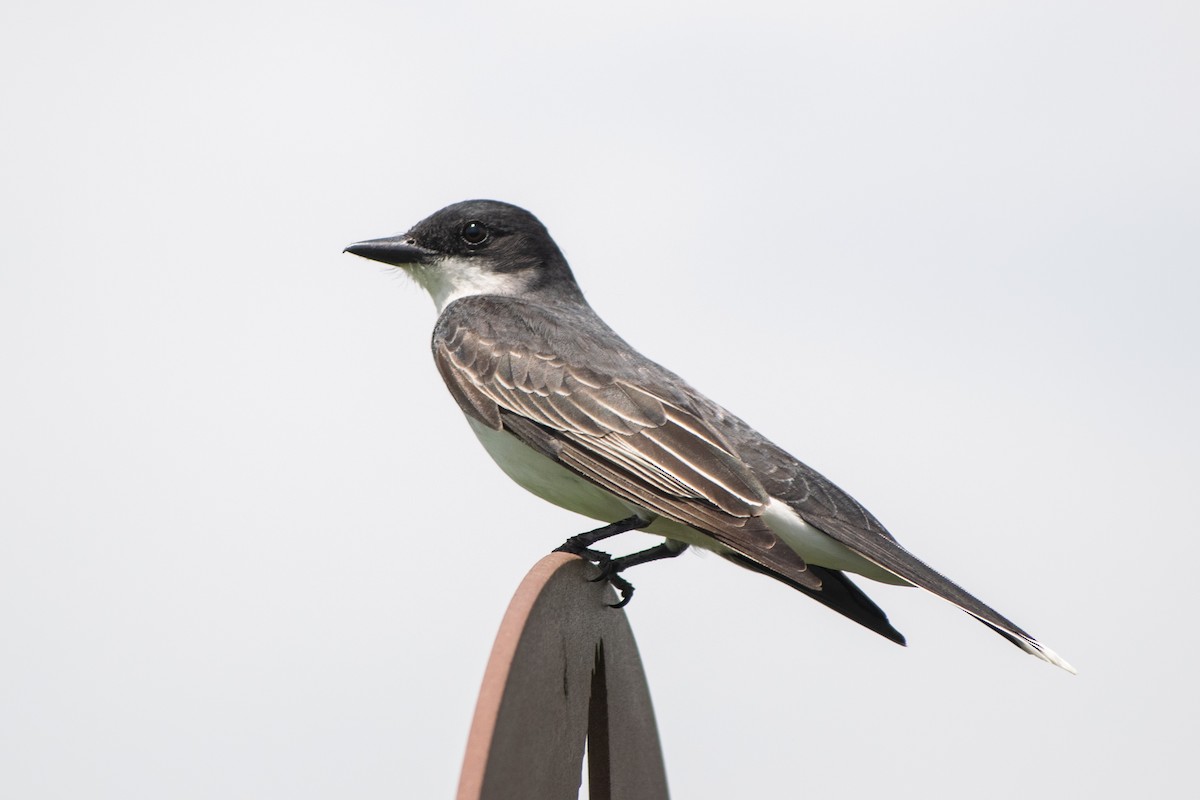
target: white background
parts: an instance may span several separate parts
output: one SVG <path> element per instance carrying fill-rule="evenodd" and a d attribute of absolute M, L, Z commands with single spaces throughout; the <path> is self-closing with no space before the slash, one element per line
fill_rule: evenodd
<path fill-rule="evenodd" d="M 784 587 L 705 556 L 639 568 L 631 615 L 652 685 L 673 792 L 679 798 L 818 796 L 924 798 L 1185 796 L 1197 742 L 1196 525 L 1200 164 L 1200 15 L 1194 2 L 596 3 L 115 3 L 8 3 L 0 13 L 0 793 L 4 798 L 433 798 L 452 794 L 481 673 L 505 603 L 531 563 L 589 521 L 546 505 L 507 482 L 475 442 L 429 359 L 430 300 L 398 273 L 341 253 L 348 242 L 399 232 L 445 204 L 474 196 L 510 200 L 539 214 L 565 251 L 592 303 L 619 332 L 855 494 L 910 548 L 1054 647 L 1081 670 L 1075 678 L 1025 655 L 951 607 L 917 591 L 867 585 L 911 643 L 900 649 Z"/>

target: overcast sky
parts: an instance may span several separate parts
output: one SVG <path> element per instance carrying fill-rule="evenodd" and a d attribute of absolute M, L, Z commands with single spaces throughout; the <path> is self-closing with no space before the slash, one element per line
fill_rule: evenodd
<path fill-rule="evenodd" d="M 526 495 L 490 463 L 439 380 L 427 348 L 435 312 L 427 296 L 395 271 L 340 253 L 348 242 L 396 233 L 451 201 L 487 196 L 526 206 L 549 225 L 595 308 L 625 337 L 849 490 L 916 553 L 1048 643 L 1080 669 L 1076 678 L 1027 656 L 935 597 L 896 587 L 866 585 L 910 643 L 901 649 L 776 583 L 701 555 L 637 569 L 630 616 L 651 681 L 673 794 L 680 798 L 813 796 L 923 798 L 1176 796 L 1192 779 L 1198 713 L 1195 560 L 1200 341 L 1200 8 L 1194 2 L 608 3 L 158 2 L 5 3 L 0 31 L 0 797 L 19 799 L 446 797 L 453 793 L 481 674 L 510 593 L 541 554 L 592 523 Z M 630 533 L 625 551 L 653 542 Z"/>

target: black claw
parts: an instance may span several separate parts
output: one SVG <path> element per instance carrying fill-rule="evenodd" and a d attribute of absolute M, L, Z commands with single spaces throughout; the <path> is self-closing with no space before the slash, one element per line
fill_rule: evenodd
<path fill-rule="evenodd" d="M 591 549 L 592 545 L 601 540 L 629 531 L 646 527 L 651 522 L 636 516 L 631 517 L 600 528 L 570 537 L 553 551 L 571 553 L 597 565 L 599 573 L 591 582 L 608 582 L 620 595 L 620 601 L 608 605 L 612 608 L 624 608 L 630 601 L 634 592 L 634 586 L 619 573 L 628 567 L 654 560 L 673 557 L 679 554 L 686 546 L 672 548 L 665 543 L 641 552 L 615 558 L 606 553 Z"/>
<path fill-rule="evenodd" d="M 634 592 L 634 586 L 619 574 L 620 570 L 619 560 L 608 557 L 603 563 L 598 562 L 599 572 L 589 582 L 608 582 L 620 595 L 620 600 L 614 604 L 607 604 L 612 608 L 621 608 L 627 605 L 630 601 Z"/>
<path fill-rule="evenodd" d="M 589 582 L 612 582 L 613 579 L 618 577 L 619 569 L 617 565 L 618 559 L 614 559 L 606 554 L 600 554 L 607 557 L 602 561 L 593 561 L 599 569 L 598 574 L 589 580 Z"/>
<path fill-rule="evenodd" d="M 620 593 L 621 598 L 616 604 L 608 604 L 610 608 L 617 609 L 625 607 L 631 600 L 635 589 L 633 585 L 619 575 L 613 575 L 608 579 L 610 584 Z"/>

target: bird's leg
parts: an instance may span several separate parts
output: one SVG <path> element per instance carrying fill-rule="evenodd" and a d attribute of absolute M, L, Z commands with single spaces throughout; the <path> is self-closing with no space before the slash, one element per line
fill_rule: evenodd
<path fill-rule="evenodd" d="M 615 604 L 611 604 L 611 608 L 621 608 L 628 604 L 632 598 L 635 587 L 618 574 L 628 568 L 653 561 L 676 557 L 686 550 L 689 545 L 666 541 L 659 545 L 627 555 L 615 558 L 610 557 L 598 565 L 601 573 L 592 582 L 607 581 L 621 594 L 621 599 Z"/>
<path fill-rule="evenodd" d="M 612 570 L 609 566 L 643 554 L 639 553 L 616 559 L 604 552 L 591 549 L 591 545 L 622 533 L 646 527 L 651 522 L 636 515 L 627 518 L 593 530 L 570 537 L 553 552 L 567 552 L 581 557 L 597 565 L 601 570 L 601 577 L 594 580 L 607 580 L 621 595 L 621 601 L 613 607 L 621 607 L 628 603 L 635 588 L 618 574 L 624 566 Z M 650 560 L 667 556 L 656 556 L 645 560 Z"/>
<path fill-rule="evenodd" d="M 607 561 L 609 557 L 605 554 L 590 550 L 591 545 L 603 540 L 630 531 L 646 527 L 651 522 L 636 515 L 627 518 L 593 530 L 570 537 L 559 547 L 555 548 L 554 552 L 566 552 L 582 556 L 594 561 L 599 560 Z"/>

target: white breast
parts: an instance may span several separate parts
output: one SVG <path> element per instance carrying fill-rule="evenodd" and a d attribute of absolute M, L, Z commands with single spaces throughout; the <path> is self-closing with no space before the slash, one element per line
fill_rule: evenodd
<path fill-rule="evenodd" d="M 471 428 L 494 461 L 515 482 L 538 497 L 561 507 L 607 523 L 618 521 L 638 512 L 648 517 L 652 515 L 625 502 L 535 451 L 507 432 L 495 430 L 469 417 Z"/>

